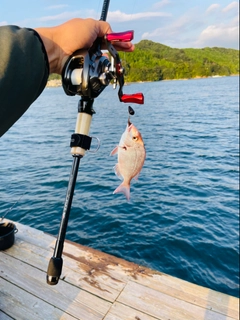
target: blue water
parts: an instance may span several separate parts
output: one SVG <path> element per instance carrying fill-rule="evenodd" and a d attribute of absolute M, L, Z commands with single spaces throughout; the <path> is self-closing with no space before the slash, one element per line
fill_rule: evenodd
<path fill-rule="evenodd" d="M 115 175 L 113 169 L 117 159 L 110 156 L 111 150 L 116 146 L 127 123 L 128 107 L 118 101 L 117 92 L 108 87 L 95 101 L 94 107 L 96 112 L 91 125 L 91 136 L 98 137 L 101 141 L 101 147 L 97 153 L 87 153 L 81 161 L 67 234 L 68 239 L 212 289 L 239 297 L 239 115 L 238 86 L 240 77 L 224 77 L 182 81 L 169 81 L 150 83 L 131 84 L 125 87 L 125 93 L 143 92 L 145 96 L 145 106 L 134 106 L 135 114 L 131 119 L 141 132 L 146 146 L 147 158 L 138 181 L 131 184 L 131 200 L 128 204 L 123 194 L 112 195 L 113 190 L 119 185 L 120 181 Z M 25 114 L 0 140 L 0 216 L 4 214 L 24 192 L 20 200 L 7 215 L 8 218 L 57 235 L 72 162 L 69 145 L 70 137 L 75 127 L 78 97 L 69 97 L 64 94 L 62 88 L 47 88 L 40 97 Z M 92 149 L 96 148 L 97 143 L 93 140 Z"/>

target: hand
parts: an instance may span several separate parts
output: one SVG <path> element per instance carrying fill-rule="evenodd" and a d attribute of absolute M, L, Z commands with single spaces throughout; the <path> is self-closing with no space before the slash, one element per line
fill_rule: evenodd
<path fill-rule="evenodd" d="M 110 26 L 107 22 L 90 19 L 83 19 L 77 18 L 68 21 L 65 23 L 58 26 L 46 28 L 35 28 L 36 31 L 40 36 L 45 46 L 48 57 L 50 69 L 50 73 L 56 73 L 61 74 L 62 69 L 68 57 L 75 51 L 79 49 L 89 49 L 97 37 L 103 37 L 105 34 L 113 32 Z M 133 51 L 135 46 L 130 42 L 114 42 L 114 46 L 116 50 L 125 51 Z"/>

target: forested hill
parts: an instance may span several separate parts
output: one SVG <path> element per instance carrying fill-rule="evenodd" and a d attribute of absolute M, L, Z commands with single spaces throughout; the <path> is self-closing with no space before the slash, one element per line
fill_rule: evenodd
<path fill-rule="evenodd" d="M 204 77 L 220 75 L 221 76 L 226 75 L 239 74 L 239 50 L 229 49 L 217 47 L 210 48 L 208 47 L 201 49 L 178 49 L 169 47 L 162 44 L 147 40 L 143 40 L 136 44 L 134 52 L 120 54 L 126 72 L 125 77 L 126 82 L 145 81 L 155 81 L 167 79 L 179 79 L 199 77 Z"/>
<path fill-rule="evenodd" d="M 182 79 L 200 77 L 206 77 L 219 75 L 221 76 L 226 75 L 239 74 L 239 50 L 229 49 L 217 47 L 210 48 L 208 47 L 201 49 L 182 49 L 172 48 L 165 45 L 148 40 L 143 40 L 136 44 L 134 52 L 128 53 L 121 52 L 120 55 L 125 71 L 125 82 L 148 81 L 156 81 L 168 79 Z M 60 79 L 60 75 L 52 74 L 48 79 Z"/>

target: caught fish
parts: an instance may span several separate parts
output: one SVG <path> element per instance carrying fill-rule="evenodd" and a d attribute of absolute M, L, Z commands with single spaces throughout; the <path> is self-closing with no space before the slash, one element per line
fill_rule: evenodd
<path fill-rule="evenodd" d="M 143 140 L 141 134 L 133 124 L 128 119 L 128 123 L 126 129 L 122 135 L 118 146 L 114 148 L 110 155 L 118 154 L 118 162 L 115 167 L 115 171 L 116 175 L 123 179 L 123 181 L 119 186 L 113 193 L 124 193 L 128 201 L 130 198 L 130 183 L 133 178 L 137 179 L 142 168 L 146 157 L 146 153 Z"/>

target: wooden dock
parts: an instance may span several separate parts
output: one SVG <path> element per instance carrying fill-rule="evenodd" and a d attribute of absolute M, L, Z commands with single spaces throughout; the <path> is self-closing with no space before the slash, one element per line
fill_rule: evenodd
<path fill-rule="evenodd" d="M 66 241 L 64 248 L 62 277 L 58 284 L 52 287 L 46 284 L 46 272 L 49 260 L 52 255 L 56 239 L 52 236 L 36 229 L 15 222 L 19 232 L 15 235 L 15 244 L 7 250 L 0 252 L 0 320 L 7 320 L 13 319 L 22 320 L 57 320 L 62 319 L 103 320 L 179 320 L 197 319 L 216 320 L 239 319 L 239 299 L 220 293 L 138 265 L 72 242 Z"/>

